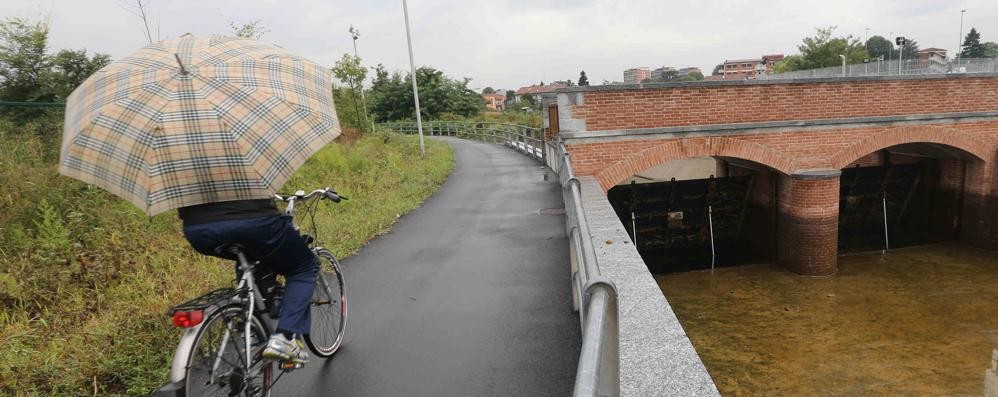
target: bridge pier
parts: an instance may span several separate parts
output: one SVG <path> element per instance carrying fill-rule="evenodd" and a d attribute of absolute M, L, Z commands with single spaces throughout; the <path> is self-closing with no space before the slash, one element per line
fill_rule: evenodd
<path fill-rule="evenodd" d="M 779 185 L 779 214 L 777 234 L 778 261 L 785 268 L 798 274 L 812 276 L 823 276 L 835 274 L 837 270 L 837 255 L 840 179 L 841 171 L 836 169 L 799 170 L 788 176 L 782 174 Z"/>

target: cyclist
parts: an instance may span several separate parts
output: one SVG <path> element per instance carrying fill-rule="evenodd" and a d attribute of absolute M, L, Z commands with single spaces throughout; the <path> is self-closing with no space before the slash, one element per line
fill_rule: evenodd
<path fill-rule="evenodd" d="M 240 245 L 248 257 L 260 261 L 262 267 L 285 277 L 285 289 L 276 331 L 269 340 L 262 354 L 264 358 L 292 362 L 299 365 L 306 363 L 308 359 L 301 337 L 310 331 L 310 304 L 320 265 L 318 259 L 308 247 L 306 241 L 293 226 L 291 217 L 279 213 L 273 199 L 226 201 L 178 208 L 178 214 L 183 223 L 184 235 L 194 249 L 202 254 L 235 260 L 235 256 L 216 250 L 221 246 L 235 244 Z M 273 273 L 258 279 L 260 288 L 266 291 L 268 285 L 274 285 Z"/>

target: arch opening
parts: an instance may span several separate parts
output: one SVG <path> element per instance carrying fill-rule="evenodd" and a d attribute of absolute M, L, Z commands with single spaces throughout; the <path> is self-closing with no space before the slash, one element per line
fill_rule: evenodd
<path fill-rule="evenodd" d="M 840 183 L 838 253 L 843 254 L 899 248 L 945 241 L 965 241 L 972 238 L 974 232 L 966 220 L 972 207 L 968 189 L 980 175 L 984 162 L 976 155 L 957 147 L 935 142 L 910 142 L 885 147 L 867 154 L 842 167 Z"/>
<path fill-rule="evenodd" d="M 608 190 L 607 197 L 639 252 L 652 273 L 659 274 L 721 267 L 776 261 L 777 198 L 777 186 L 781 173 L 768 166 L 747 159 L 725 156 L 698 156 L 664 162 L 636 172 Z"/>

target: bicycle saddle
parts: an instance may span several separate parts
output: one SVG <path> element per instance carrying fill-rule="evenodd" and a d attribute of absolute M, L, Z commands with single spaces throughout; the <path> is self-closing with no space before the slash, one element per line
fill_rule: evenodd
<path fill-rule="evenodd" d="M 228 244 L 224 244 L 219 246 L 214 249 L 215 252 L 219 254 L 227 254 L 236 255 L 239 253 L 245 253 L 246 251 L 244 245 L 233 243 Z"/>

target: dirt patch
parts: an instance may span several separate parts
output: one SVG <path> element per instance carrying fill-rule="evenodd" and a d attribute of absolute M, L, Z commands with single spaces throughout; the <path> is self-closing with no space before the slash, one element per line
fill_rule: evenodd
<path fill-rule="evenodd" d="M 342 127 L 341 134 L 335 140 L 337 143 L 346 144 L 352 143 L 358 140 L 362 137 L 361 131 L 355 128 L 349 127 Z"/>
<path fill-rule="evenodd" d="M 723 395 L 982 395 L 986 382 L 995 382 L 993 374 L 985 376 L 992 367 L 992 353 L 998 345 L 998 254 L 955 244 L 940 244 L 893 251 L 882 257 L 879 253 L 839 258 L 839 274 L 825 278 L 801 277 L 768 265 L 760 265 L 657 276 L 657 280 Z"/>

